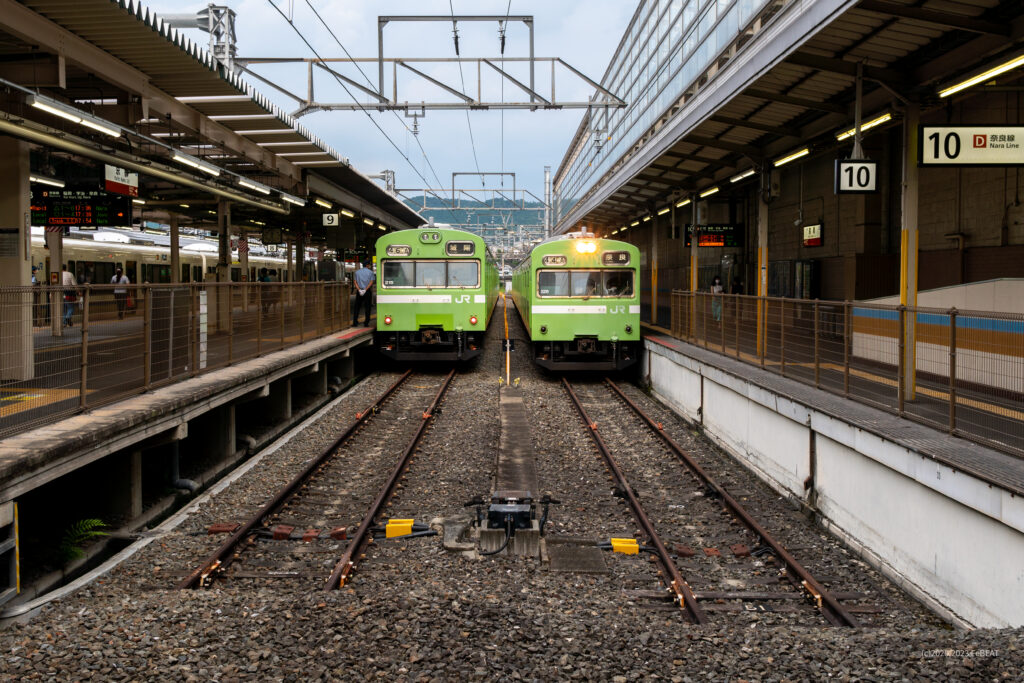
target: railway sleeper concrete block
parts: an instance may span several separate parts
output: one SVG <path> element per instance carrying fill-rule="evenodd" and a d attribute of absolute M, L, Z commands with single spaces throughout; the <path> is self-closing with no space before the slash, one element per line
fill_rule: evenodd
<path fill-rule="evenodd" d="M 706 556 L 711 557 L 718 557 L 722 554 L 720 552 L 717 548 L 704 548 L 703 550 Z"/>
<path fill-rule="evenodd" d="M 431 521 L 431 526 L 441 525 L 442 535 L 442 545 L 445 550 L 453 552 L 475 552 L 475 543 L 470 540 L 466 540 L 474 517 L 469 514 L 459 514 L 449 517 L 436 519 Z"/>
<path fill-rule="evenodd" d="M 302 541 L 308 543 L 312 542 L 318 538 L 320 534 L 320 530 L 316 528 L 312 528 L 305 531 L 302 537 Z"/>
<path fill-rule="evenodd" d="M 539 557 L 539 546 L 540 536 L 539 529 L 521 529 L 517 530 L 511 541 L 512 549 L 512 554 L 523 557 Z"/>
<path fill-rule="evenodd" d="M 505 529 L 481 529 L 480 532 L 479 544 L 481 552 L 495 552 L 502 546 L 505 540 Z"/>
<path fill-rule="evenodd" d="M 674 544 L 673 549 L 676 555 L 680 557 L 687 558 L 694 556 L 695 552 L 693 549 L 688 546 L 682 544 Z"/>
<path fill-rule="evenodd" d="M 291 535 L 294 530 L 293 526 L 281 524 L 272 528 L 273 540 L 286 540 L 290 539 Z"/>
<path fill-rule="evenodd" d="M 240 523 L 216 523 L 209 526 L 207 530 L 208 535 L 223 534 L 228 534 L 233 533 L 240 527 Z"/>

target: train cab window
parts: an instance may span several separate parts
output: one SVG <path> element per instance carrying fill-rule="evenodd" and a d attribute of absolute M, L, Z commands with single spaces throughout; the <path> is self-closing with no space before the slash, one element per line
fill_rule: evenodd
<path fill-rule="evenodd" d="M 415 277 L 416 286 L 429 287 L 441 287 L 445 286 L 445 262 L 419 262 L 416 264 Z"/>
<path fill-rule="evenodd" d="M 571 273 L 571 296 L 603 296 L 604 292 L 603 285 L 603 279 L 599 271 L 575 271 Z"/>
<path fill-rule="evenodd" d="M 604 282 L 605 296 L 633 297 L 633 272 L 625 270 L 617 271 L 611 270 L 604 273 L 605 278 Z"/>
<path fill-rule="evenodd" d="M 479 286 L 479 262 L 475 261 L 457 261 L 448 263 L 448 270 L 447 283 L 449 287 L 475 287 Z"/>
<path fill-rule="evenodd" d="M 565 271 L 540 271 L 538 278 L 538 295 L 542 297 L 564 297 L 569 296 L 569 272 Z"/>
<path fill-rule="evenodd" d="M 407 261 L 386 260 L 383 262 L 382 275 L 382 282 L 384 287 L 411 287 L 414 281 L 415 263 Z"/>

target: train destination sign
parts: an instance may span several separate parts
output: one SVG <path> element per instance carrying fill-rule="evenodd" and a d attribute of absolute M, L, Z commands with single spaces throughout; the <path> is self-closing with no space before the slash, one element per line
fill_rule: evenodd
<path fill-rule="evenodd" d="M 105 227 L 125 226 L 130 224 L 130 199 L 126 196 L 116 196 L 103 191 L 85 190 L 53 189 L 39 191 L 37 196 L 33 192 L 32 207 L 32 221 L 34 225 L 53 226 L 74 226 L 86 229 Z"/>
<path fill-rule="evenodd" d="M 743 232 L 741 226 L 725 224 L 696 225 L 698 236 L 697 246 L 702 247 L 728 247 L 733 248 L 742 246 Z M 685 246 L 691 246 L 691 236 L 694 228 L 693 224 L 687 224 Z"/>
<path fill-rule="evenodd" d="M 918 145 L 919 166 L 1024 166 L 1024 126 L 966 125 L 936 126 L 923 125 L 919 127 Z"/>

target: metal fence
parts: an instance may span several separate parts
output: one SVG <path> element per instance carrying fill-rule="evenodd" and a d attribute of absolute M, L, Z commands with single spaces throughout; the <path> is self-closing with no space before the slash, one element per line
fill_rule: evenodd
<path fill-rule="evenodd" d="M 348 327 L 351 314 L 349 285 L 331 282 L 310 283 L 206 283 L 132 286 L 122 288 L 112 285 L 6 287 L 0 289 L 0 438 L 139 393 L 271 352 Z"/>
<path fill-rule="evenodd" d="M 1018 456 L 1024 455 L 1024 315 L 1016 314 L 876 305 L 866 303 L 791 299 L 673 291 L 671 313 L 672 336 L 848 398 L 854 399 Z M 914 341 L 914 381 L 905 381 L 904 360 L 908 338 Z"/>

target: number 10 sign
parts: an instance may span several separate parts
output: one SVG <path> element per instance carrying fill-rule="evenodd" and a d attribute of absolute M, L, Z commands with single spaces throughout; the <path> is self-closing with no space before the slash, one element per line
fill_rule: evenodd
<path fill-rule="evenodd" d="M 848 160 L 837 160 L 835 168 L 835 194 L 848 194 L 873 193 L 877 191 L 877 161 L 850 159 Z"/>

